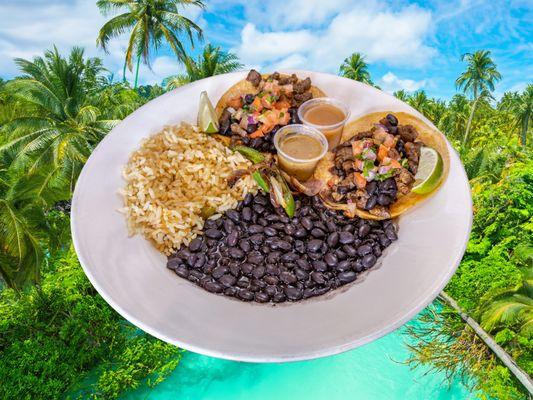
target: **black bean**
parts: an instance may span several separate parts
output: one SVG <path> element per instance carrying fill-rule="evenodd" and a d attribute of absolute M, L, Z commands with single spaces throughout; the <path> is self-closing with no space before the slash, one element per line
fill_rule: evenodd
<path fill-rule="evenodd" d="M 267 274 L 272 275 L 278 275 L 280 272 L 279 267 L 275 265 L 269 264 L 266 266 L 266 270 Z"/>
<path fill-rule="evenodd" d="M 265 227 L 264 230 L 265 235 L 273 237 L 271 236 L 273 236 L 277 235 L 277 231 L 271 227 Z"/>
<path fill-rule="evenodd" d="M 274 296 L 273 294 L 272 300 L 277 303 L 284 302 L 286 299 L 286 297 L 284 293 L 282 292 L 277 292 Z"/>
<path fill-rule="evenodd" d="M 302 298 L 303 296 L 303 290 L 299 288 L 289 286 L 284 289 L 285 295 L 291 300 L 298 300 Z"/>
<path fill-rule="evenodd" d="M 297 260 L 296 259 L 296 264 L 302 269 L 307 271 L 311 269 L 311 267 L 308 261 L 302 258 L 301 258 Z"/>
<path fill-rule="evenodd" d="M 252 234 L 262 233 L 264 231 L 264 227 L 260 225 L 259 225 L 254 224 L 247 227 L 248 232 Z"/>
<path fill-rule="evenodd" d="M 263 205 L 259 204 L 254 204 L 252 207 L 255 213 L 260 214 L 261 214 L 265 211 L 265 207 Z"/>
<path fill-rule="evenodd" d="M 203 286 L 207 291 L 215 293 L 219 293 L 223 291 L 223 286 L 220 284 L 216 282 L 207 281 Z"/>
<path fill-rule="evenodd" d="M 366 202 L 365 207 L 365 209 L 370 210 L 374 208 L 376 206 L 377 202 L 377 197 L 374 193 L 374 195 L 371 195 Z"/>
<path fill-rule="evenodd" d="M 278 244 L 278 248 L 282 250 L 288 251 L 289 250 L 292 248 L 291 244 L 287 241 L 280 241 Z"/>
<path fill-rule="evenodd" d="M 263 292 L 257 292 L 254 297 L 255 301 L 260 303 L 264 303 L 269 301 L 270 300 L 270 296 L 267 293 Z"/>
<path fill-rule="evenodd" d="M 299 281 L 306 281 L 309 277 L 309 273 L 304 270 L 300 268 L 295 268 L 294 271 L 295 276 L 296 276 Z"/>
<path fill-rule="evenodd" d="M 287 235 L 292 236 L 295 234 L 296 230 L 295 226 L 291 225 L 285 225 L 284 230 Z"/>
<path fill-rule="evenodd" d="M 311 235 L 316 238 L 321 238 L 325 237 L 325 235 L 324 231 L 318 228 L 313 228 L 311 231 Z"/>
<path fill-rule="evenodd" d="M 189 250 L 193 252 L 197 252 L 201 248 L 203 243 L 201 238 L 199 237 L 197 237 L 190 242 L 189 246 Z"/>
<path fill-rule="evenodd" d="M 252 264 L 248 263 L 244 263 L 240 265 L 240 268 L 243 274 L 247 274 L 245 275 L 251 274 L 254 268 Z"/>
<path fill-rule="evenodd" d="M 280 278 L 284 283 L 289 284 L 295 283 L 297 280 L 296 276 L 293 274 L 287 271 L 283 271 L 280 275 Z"/>
<path fill-rule="evenodd" d="M 345 231 L 343 231 L 339 233 L 339 242 L 343 244 L 350 244 L 354 242 L 355 238 L 353 234 L 352 233 Z"/>
<path fill-rule="evenodd" d="M 254 295 L 251 291 L 244 289 L 237 291 L 237 296 L 241 299 L 245 301 L 250 301 L 254 299 Z"/>
<path fill-rule="evenodd" d="M 191 267 L 194 267 L 196 262 L 198 258 L 198 255 L 196 254 L 191 254 L 187 260 L 187 264 Z"/>
<path fill-rule="evenodd" d="M 246 253 L 247 253 L 251 250 L 251 246 L 249 241 L 245 240 L 241 240 L 240 242 L 239 240 L 239 247 Z"/>
<path fill-rule="evenodd" d="M 314 240 L 310 240 L 307 244 L 307 249 L 311 252 L 315 252 L 319 251 L 322 246 L 323 242 L 322 240 L 318 239 L 312 239 Z"/>
<path fill-rule="evenodd" d="M 233 247 L 229 248 L 228 254 L 234 259 L 240 260 L 244 258 L 245 256 L 244 252 L 239 248 L 237 247 Z"/>
<path fill-rule="evenodd" d="M 390 125 L 393 126 L 397 126 L 398 124 L 398 120 L 396 116 L 390 113 L 386 115 L 386 118 Z"/>
<path fill-rule="evenodd" d="M 268 275 L 263 278 L 264 282 L 265 282 L 270 285 L 277 285 L 279 281 L 279 280 L 276 276 L 270 275 Z"/>
<path fill-rule="evenodd" d="M 233 210 L 228 210 L 225 215 L 235 223 L 239 223 L 240 221 L 240 215 L 237 211 Z"/>
<path fill-rule="evenodd" d="M 386 206 L 390 204 L 392 202 L 392 198 L 389 196 L 382 193 L 377 197 L 377 203 L 382 206 Z"/>
<path fill-rule="evenodd" d="M 226 238 L 226 242 L 229 247 L 231 247 L 235 246 L 238 242 L 239 237 L 239 233 L 237 230 L 233 230 Z"/>
<path fill-rule="evenodd" d="M 370 233 L 371 229 L 369 225 L 368 224 L 364 224 L 360 226 L 358 230 L 358 236 L 361 238 L 363 238 Z"/>
<path fill-rule="evenodd" d="M 199 253 L 196 261 L 193 267 L 198 269 L 203 267 L 205 265 L 207 258 L 205 254 L 201 253 L 200 255 Z"/>
<path fill-rule="evenodd" d="M 223 233 L 219 230 L 212 228 L 205 231 L 205 235 L 209 238 L 214 239 L 219 239 L 223 237 Z"/>
<path fill-rule="evenodd" d="M 344 284 L 351 282 L 355 280 L 357 276 L 356 272 L 352 271 L 346 271 L 338 274 L 337 276 L 340 282 Z"/>
<path fill-rule="evenodd" d="M 334 267 L 337 265 L 338 261 L 338 259 L 336 255 L 332 253 L 328 253 L 324 256 L 324 260 L 328 266 L 333 267 Z"/>
<path fill-rule="evenodd" d="M 187 278 L 189 274 L 189 269 L 184 266 L 179 266 L 174 270 L 177 275 L 183 278 Z"/>
<path fill-rule="evenodd" d="M 320 260 L 316 260 L 312 263 L 314 270 L 322 272 L 327 271 L 328 268 L 326 263 L 324 261 Z"/>
<path fill-rule="evenodd" d="M 339 233 L 335 232 L 331 233 L 330 234 L 327 238 L 327 243 L 330 248 L 333 248 L 338 244 L 339 240 Z"/>
<path fill-rule="evenodd" d="M 247 258 L 247 261 L 252 264 L 259 265 L 263 263 L 264 261 L 264 257 L 261 253 L 257 252 L 253 252 L 249 254 Z"/>
<path fill-rule="evenodd" d="M 258 245 L 256 244 L 261 244 L 264 240 L 264 236 L 261 234 L 255 234 L 251 236 L 250 235 L 249 239 L 252 243 Z"/>
<path fill-rule="evenodd" d="M 335 232 L 337 228 L 337 226 L 334 221 L 329 220 L 327 221 L 326 222 L 327 230 L 330 232 Z"/>
<path fill-rule="evenodd" d="M 265 275 L 266 269 L 264 266 L 260 265 L 255 267 L 252 273 L 253 276 L 258 279 L 263 277 Z"/>
<path fill-rule="evenodd" d="M 350 245 L 344 245 L 342 248 L 343 251 L 349 256 L 353 257 L 357 255 L 357 249 L 354 247 Z"/>
<path fill-rule="evenodd" d="M 336 270 L 342 272 L 350 269 L 352 265 L 352 262 L 348 260 L 344 260 L 344 261 L 339 262 L 336 267 Z"/>
<path fill-rule="evenodd" d="M 249 221 L 252 219 L 252 209 L 249 207 L 244 207 L 242 211 L 241 210 L 242 218 L 243 220 L 248 222 Z M 235 222 L 237 222 L 236 220 Z"/>
<path fill-rule="evenodd" d="M 363 256 L 372 252 L 372 248 L 370 245 L 366 244 L 364 245 L 362 245 L 357 248 L 357 253 L 361 256 Z"/>
<path fill-rule="evenodd" d="M 278 251 L 273 251 L 268 254 L 267 259 L 266 257 L 267 262 L 272 264 L 276 262 L 280 259 L 282 253 Z"/>
<path fill-rule="evenodd" d="M 312 220 L 308 217 L 303 217 L 301 221 L 301 224 L 305 229 L 310 230 L 313 228 L 313 224 Z"/>
<path fill-rule="evenodd" d="M 268 204 L 268 201 L 266 197 L 262 196 L 256 196 L 254 200 L 254 203 L 259 204 L 264 206 Z"/>
<path fill-rule="evenodd" d="M 367 193 L 369 196 L 373 196 L 377 192 L 378 188 L 378 184 L 377 181 L 372 181 L 368 183 L 365 188 Z"/>
<path fill-rule="evenodd" d="M 393 226 L 391 225 L 385 229 L 385 234 L 389 240 L 394 241 L 398 239 L 397 235 Z"/>
<path fill-rule="evenodd" d="M 325 283 L 326 282 L 324 276 L 321 272 L 312 272 L 311 275 L 311 279 L 312 277 L 313 281 L 320 285 Z"/>
<path fill-rule="evenodd" d="M 363 257 L 362 262 L 363 266 L 367 269 L 368 269 L 375 265 L 376 261 L 377 261 L 376 257 L 372 254 L 368 254 Z"/>
<path fill-rule="evenodd" d="M 235 285 L 236 281 L 236 279 L 233 275 L 229 274 L 224 274 L 223 276 L 219 278 L 219 281 L 223 286 L 228 287 Z"/>

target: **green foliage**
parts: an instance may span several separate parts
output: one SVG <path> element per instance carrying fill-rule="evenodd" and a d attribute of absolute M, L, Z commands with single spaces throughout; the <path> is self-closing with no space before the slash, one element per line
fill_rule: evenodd
<path fill-rule="evenodd" d="M 189 56 L 186 56 L 183 61 L 187 73 L 168 77 L 162 82 L 166 90 L 171 90 L 191 82 L 219 74 L 229 73 L 241 69 L 243 66 L 239 61 L 237 56 L 230 52 L 226 52 L 215 46 L 209 44 L 204 47 L 202 54 L 195 60 Z"/>
<path fill-rule="evenodd" d="M 198 39 L 202 39 L 202 29 L 191 20 L 180 13 L 181 8 L 188 6 L 205 7 L 204 3 L 200 0 L 136 0 L 127 2 L 122 0 L 99 0 L 95 3 L 105 15 L 115 11 L 124 11 L 123 13 L 115 16 L 105 23 L 100 30 L 97 40 L 97 44 L 106 51 L 110 40 L 129 31 L 129 38 L 125 56 L 125 64 L 131 72 L 133 58 L 137 59 L 137 67 L 134 87 L 137 87 L 139 64 L 142 57 L 145 64 L 150 65 L 150 58 L 152 49 L 158 49 L 165 41 L 181 61 L 187 57 L 180 35 L 185 34 L 189 40 L 191 45 L 194 46 L 193 33 L 195 33 Z"/>
<path fill-rule="evenodd" d="M 368 70 L 368 65 L 365 60 L 365 57 L 360 53 L 353 53 L 344 60 L 340 67 L 339 72 L 341 76 L 371 85 L 374 85 Z"/>
<path fill-rule="evenodd" d="M 51 262 L 50 271 L 44 274 L 40 287 L 29 288 L 21 294 L 7 288 L 0 293 L 0 383 L 0 399 L 57 399 L 62 397 L 69 388 L 74 388 L 93 368 L 97 367 L 95 382 L 82 389 L 84 394 L 97 398 L 115 398 L 123 391 L 143 384 L 156 385 L 176 367 L 180 358 L 179 349 L 138 332 L 111 309 L 96 292 L 81 270 L 74 251 L 67 249 Z"/>

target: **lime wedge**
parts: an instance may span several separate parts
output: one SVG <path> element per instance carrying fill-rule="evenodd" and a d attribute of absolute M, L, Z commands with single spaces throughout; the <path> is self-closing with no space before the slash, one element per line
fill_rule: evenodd
<path fill-rule="evenodd" d="M 417 172 L 415 176 L 415 181 L 413 189 L 412 187 L 412 192 L 419 194 L 427 194 L 434 190 L 438 185 L 443 173 L 443 162 L 439 153 L 435 150 L 429 147 L 422 147 L 421 149 L 419 163 Z"/>
<path fill-rule="evenodd" d="M 219 128 L 218 119 L 216 113 L 212 104 L 208 96 L 206 91 L 202 91 L 200 95 L 199 109 L 198 112 L 197 123 L 201 131 L 207 133 L 214 133 L 218 132 Z"/>

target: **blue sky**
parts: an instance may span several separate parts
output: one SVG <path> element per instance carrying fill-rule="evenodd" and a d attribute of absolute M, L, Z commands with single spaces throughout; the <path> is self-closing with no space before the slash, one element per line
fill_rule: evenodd
<path fill-rule="evenodd" d="M 366 55 L 374 81 L 387 91 L 424 89 L 432 96 L 450 98 L 455 92 L 454 81 L 464 68 L 460 58 L 463 53 L 483 49 L 490 49 L 504 79 L 496 87 L 496 97 L 508 90 L 520 90 L 533 81 L 533 5 L 532 0 L 516 1 L 481 1 L 471 0 L 425 1 L 375 0 L 365 1 L 343 0 L 273 0 L 265 1 L 243 0 L 206 0 L 207 10 L 188 9 L 183 12 L 203 27 L 206 40 L 237 53 L 245 65 L 269 71 L 279 68 L 301 68 L 336 73 L 342 60 L 353 52 L 360 52 Z M 63 51 L 75 45 L 85 46 L 87 55 L 102 57 L 108 69 L 119 77 L 127 38 L 122 36 L 111 44 L 109 55 L 94 47 L 97 32 L 105 20 L 96 7 L 94 0 L 2 0 L 0 7 L 0 76 L 8 78 L 18 73 L 12 57 L 30 58 L 55 44 Z M 140 74 L 142 83 L 155 83 L 180 71 L 180 67 L 168 49 L 162 48 L 152 61 L 152 70 L 143 67 Z"/>

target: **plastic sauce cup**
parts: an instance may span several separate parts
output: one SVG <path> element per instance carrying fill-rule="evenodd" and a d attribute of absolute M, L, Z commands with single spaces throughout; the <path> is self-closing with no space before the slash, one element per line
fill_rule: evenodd
<path fill-rule="evenodd" d="M 299 124 L 285 125 L 277 131 L 273 139 L 274 145 L 277 151 L 279 167 L 288 174 L 295 177 L 301 182 L 305 181 L 311 177 L 319 160 L 324 157 L 328 149 L 328 142 L 323 133 L 312 127 Z M 306 159 L 301 159 L 295 158 L 285 153 L 281 147 L 284 140 L 292 136 L 305 135 L 310 136 L 318 140 L 323 149 L 317 157 Z"/>
<path fill-rule="evenodd" d="M 327 139 L 329 144 L 329 149 L 335 148 L 340 142 L 344 126 L 350 115 L 350 110 L 346 104 L 334 98 L 323 97 L 321 98 L 316 98 L 308 100 L 301 105 L 298 110 L 298 116 L 301 122 L 306 125 L 317 129 L 323 133 Z M 329 105 L 338 108 L 346 116 L 343 120 L 337 123 L 330 125 L 320 125 L 309 122 L 306 118 L 307 112 L 313 108 L 322 105 Z"/>

